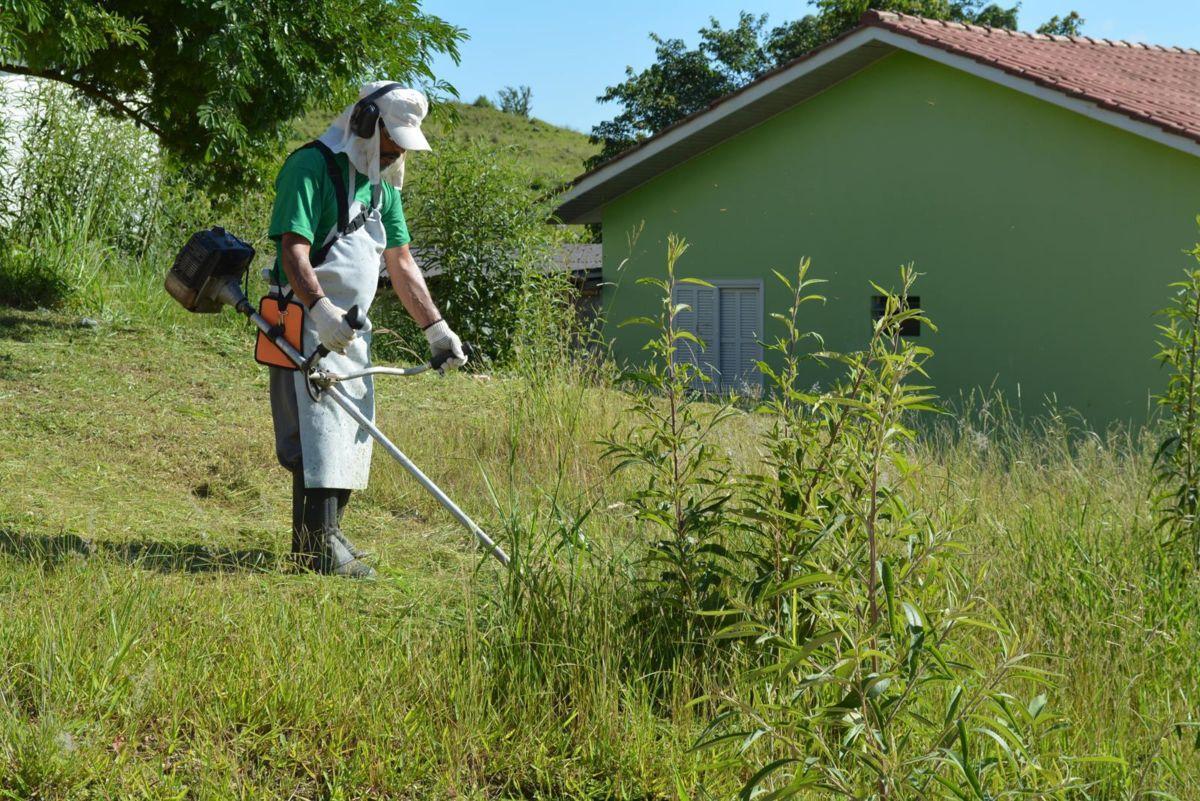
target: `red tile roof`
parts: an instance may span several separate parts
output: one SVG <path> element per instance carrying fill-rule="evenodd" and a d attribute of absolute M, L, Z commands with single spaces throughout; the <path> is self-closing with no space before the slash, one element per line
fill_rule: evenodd
<path fill-rule="evenodd" d="M 874 46 L 884 37 L 903 37 L 923 50 L 938 49 L 1141 123 L 1178 137 L 1169 146 L 1186 145 L 1186 152 L 1196 153 L 1195 144 L 1200 144 L 1200 51 L 1083 37 L 1046 36 L 871 10 L 863 15 L 858 26 L 834 40 L 779 67 L 670 126 L 574 179 L 555 213 L 563 220 L 596 221 L 596 211 L 614 198 L 675 165 L 779 112 L 783 101 L 794 105 L 887 54 Z M 761 86 L 773 80 L 777 85 L 768 96 L 760 93 Z M 722 116 L 721 110 L 740 103 L 732 113 Z M 794 73 L 794 84 L 779 80 Z M 772 94 L 788 97 L 773 102 Z M 904 45 L 891 41 L 888 49 Z M 817 63 L 833 53 L 833 60 Z"/>
<path fill-rule="evenodd" d="M 1051 36 L 936 20 L 890 12 L 868 11 L 862 18 L 863 25 L 886 29 L 1063 93 L 1096 103 L 1104 108 L 1159 127 L 1168 132 L 1200 142 L 1200 50 L 1166 47 L 1079 36 Z"/>

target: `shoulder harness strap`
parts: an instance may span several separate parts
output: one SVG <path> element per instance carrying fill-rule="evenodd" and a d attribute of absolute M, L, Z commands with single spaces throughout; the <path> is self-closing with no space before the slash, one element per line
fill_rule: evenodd
<path fill-rule="evenodd" d="M 334 186 L 334 193 L 338 207 L 338 222 L 336 235 L 310 254 L 310 262 L 314 267 L 318 266 L 324 261 L 333 245 L 337 240 L 356 231 L 365 225 L 369 210 L 364 207 L 353 220 L 348 219 L 348 206 L 346 182 L 331 150 L 323 143 L 318 140 L 314 140 L 299 149 L 316 148 L 325 160 L 328 174 Z M 371 210 L 378 208 L 381 195 L 381 184 L 372 188 Z"/>

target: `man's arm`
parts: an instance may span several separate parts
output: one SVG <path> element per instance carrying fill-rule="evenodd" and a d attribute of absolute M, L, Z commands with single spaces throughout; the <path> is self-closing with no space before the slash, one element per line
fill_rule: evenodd
<path fill-rule="evenodd" d="M 423 276 L 410 251 L 409 246 L 405 245 L 384 250 L 385 264 L 397 296 L 415 322 L 423 329 L 434 359 L 445 358 L 444 367 L 451 369 L 466 364 L 468 360 L 460 339 L 442 318 L 430 294 Z"/>
<path fill-rule="evenodd" d="M 440 319 L 441 315 L 433 301 L 423 276 L 406 243 L 402 246 L 390 248 L 384 251 L 385 264 L 392 283 L 393 289 L 406 310 L 416 323 L 423 329 Z"/>
<path fill-rule="evenodd" d="M 331 302 L 325 296 L 310 260 L 311 243 L 304 237 L 291 231 L 282 235 L 280 244 L 282 266 L 294 294 L 309 311 L 320 342 L 332 351 L 342 354 L 357 334 L 345 319 L 345 311 Z"/>
<path fill-rule="evenodd" d="M 296 297 L 307 308 L 312 308 L 324 295 L 310 260 L 311 243 L 301 235 L 289 232 L 281 236 L 281 262 L 288 281 Z"/>

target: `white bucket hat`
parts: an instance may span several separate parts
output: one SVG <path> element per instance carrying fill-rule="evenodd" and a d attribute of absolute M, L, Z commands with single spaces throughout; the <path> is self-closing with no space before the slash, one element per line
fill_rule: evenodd
<path fill-rule="evenodd" d="M 359 137 L 352 132 L 350 122 L 355 104 L 350 104 L 334 121 L 318 139 L 336 153 L 346 153 L 353 169 L 358 173 L 367 175 L 373 185 L 384 179 L 398 188 L 403 186 L 405 154 L 401 155 L 393 164 L 381 171 L 379 164 L 379 140 L 378 129 L 368 138 Z M 394 88 L 374 100 L 380 112 L 380 118 L 391 139 L 406 151 L 431 151 L 430 144 L 419 127 L 428 112 L 428 101 L 422 92 L 410 88 Z M 375 81 L 363 85 L 358 93 L 360 100 L 393 83 L 388 81 Z"/>

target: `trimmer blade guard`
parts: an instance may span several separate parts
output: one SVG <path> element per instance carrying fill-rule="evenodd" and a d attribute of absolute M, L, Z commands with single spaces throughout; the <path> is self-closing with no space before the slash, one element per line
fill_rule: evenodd
<path fill-rule="evenodd" d="M 237 281 L 247 269 L 255 254 L 253 247 L 218 226 L 193 235 L 179 253 L 165 280 L 166 291 L 190 312 L 211 313 L 221 310 L 222 302 L 218 297 L 219 289 L 230 281 Z"/>

